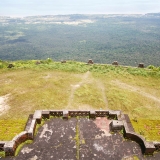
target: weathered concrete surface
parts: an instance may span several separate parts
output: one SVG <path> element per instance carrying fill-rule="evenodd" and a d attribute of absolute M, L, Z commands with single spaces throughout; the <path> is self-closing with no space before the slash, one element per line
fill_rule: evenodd
<path fill-rule="evenodd" d="M 96 118 L 95 120 L 91 120 L 86 118 L 79 118 L 81 119 L 72 118 L 66 121 L 60 118 L 55 118 L 46 122 L 39 130 L 37 135 L 34 140 L 33 144 L 25 145 L 22 149 L 17 157 L 7 157 L 6 160 L 51 160 L 49 159 L 56 160 L 76 160 L 78 156 L 80 160 L 134 160 L 134 158 L 141 160 L 160 160 L 160 153 L 157 153 L 152 156 L 144 156 L 142 155 L 140 146 L 135 142 L 130 141 L 124 139 L 120 133 L 116 133 L 110 134 L 109 131 L 109 125 L 110 121 L 103 117 L 104 118 Z"/>

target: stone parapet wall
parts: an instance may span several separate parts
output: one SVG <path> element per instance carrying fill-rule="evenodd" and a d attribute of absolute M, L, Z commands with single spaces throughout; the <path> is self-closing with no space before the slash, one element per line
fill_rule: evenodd
<path fill-rule="evenodd" d="M 25 131 L 28 131 L 32 122 L 33 116 L 33 114 L 30 114 L 27 121 L 25 128 Z"/>
<path fill-rule="evenodd" d="M 69 111 L 69 116 L 71 117 L 84 116 L 89 116 L 90 112 L 91 111 Z"/>
<path fill-rule="evenodd" d="M 52 116 L 57 116 L 58 117 L 63 116 L 63 111 L 60 111 L 50 110 L 49 114 Z"/>
<path fill-rule="evenodd" d="M 35 129 L 37 124 L 36 119 L 32 119 L 32 121 L 30 125 L 30 127 L 27 133 L 28 133 L 28 138 L 29 140 L 33 140 L 34 138 Z"/>
<path fill-rule="evenodd" d="M 3 147 L 5 148 L 3 150 L 5 151 L 5 155 L 8 156 L 14 156 L 16 149 L 19 145 L 20 144 L 26 141 L 27 139 L 28 141 L 28 133 L 25 131 L 22 132 L 13 138 L 12 141 L 9 141 L 5 143 Z"/>
<path fill-rule="evenodd" d="M 96 115 L 96 117 L 104 117 L 109 116 L 109 111 L 95 111 Z"/>
<path fill-rule="evenodd" d="M 156 149 L 153 142 L 149 142 L 144 139 L 144 137 L 134 132 L 134 130 L 130 120 L 128 116 L 129 115 L 123 114 L 122 116 L 124 128 L 124 137 L 128 139 L 132 139 L 130 140 L 137 142 L 141 147 L 143 155 L 144 154 L 150 154 L 152 155 Z"/>
<path fill-rule="evenodd" d="M 37 110 L 33 115 L 29 115 L 25 128 L 25 130 L 16 136 L 10 141 L 0 141 L 0 151 L 5 151 L 5 155 L 8 156 L 14 156 L 15 154 L 16 149 L 18 145 L 26 141 L 27 140 L 32 140 L 34 139 L 35 129 L 37 124 L 41 124 L 42 118 L 47 119 L 49 119 L 51 115 L 52 116 L 57 117 L 61 117 L 64 119 L 68 119 L 69 117 L 86 116 L 93 119 L 97 117 L 107 117 L 112 120 L 109 126 L 111 131 L 114 131 L 112 132 L 123 130 L 124 136 L 125 138 L 130 139 L 136 142 L 140 145 L 143 154 L 153 154 L 155 150 L 156 151 L 160 151 L 160 142 L 147 142 L 142 136 L 135 133 L 133 127 L 129 118 L 127 114 L 122 114 L 121 111 L 103 110 L 97 111 L 99 110 L 93 111 L 70 111 L 64 110 L 66 111 L 56 110 Z"/>

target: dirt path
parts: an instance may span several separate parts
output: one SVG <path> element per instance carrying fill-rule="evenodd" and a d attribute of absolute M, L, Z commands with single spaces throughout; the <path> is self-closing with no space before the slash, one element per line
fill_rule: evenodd
<path fill-rule="evenodd" d="M 135 92 L 143 96 L 151 99 L 155 101 L 156 102 L 160 103 L 160 99 L 156 97 L 155 96 L 150 94 L 143 91 L 139 88 L 136 86 L 132 86 L 122 82 L 118 80 L 114 80 L 113 82 L 112 80 L 112 84 L 114 84 L 123 89 L 129 90 L 133 92 Z"/>
<path fill-rule="evenodd" d="M 68 101 L 68 105 L 67 105 L 66 109 L 69 109 L 71 106 L 73 102 L 74 96 L 75 91 L 79 88 L 84 84 L 87 83 L 87 82 L 89 79 L 90 72 L 88 72 L 90 71 L 86 72 L 83 76 L 81 81 L 77 84 L 73 85 L 71 83 L 71 91 L 70 96 Z"/>
<path fill-rule="evenodd" d="M 10 107 L 7 105 L 7 101 L 9 96 L 9 94 L 8 94 L 4 96 L 0 96 L 0 117 L 3 113 L 4 114 L 8 111 Z"/>
<path fill-rule="evenodd" d="M 67 105 L 66 109 L 70 109 L 72 105 L 74 98 L 74 94 L 76 90 L 85 84 L 92 83 L 94 83 L 97 88 L 100 92 L 103 100 L 105 104 L 105 108 L 108 109 L 108 102 L 106 97 L 104 84 L 98 79 L 94 79 L 94 78 L 91 73 L 92 72 L 87 71 L 82 77 L 81 81 L 77 84 L 73 85 L 71 83 L 71 91 L 70 96 L 68 101 L 68 105 Z M 90 105 L 87 104 L 79 106 L 79 110 L 91 110 L 93 109 Z"/>
<path fill-rule="evenodd" d="M 108 101 L 106 97 L 105 91 L 106 89 L 103 83 L 103 82 L 98 79 L 97 81 L 96 79 L 96 83 L 98 88 L 99 89 L 102 96 L 103 100 L 105 104 L 105 109 L 108 109 Z"/>

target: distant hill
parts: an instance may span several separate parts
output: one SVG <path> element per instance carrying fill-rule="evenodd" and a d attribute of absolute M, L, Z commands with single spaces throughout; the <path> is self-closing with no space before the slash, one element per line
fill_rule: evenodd
<path fill-rule="evenodd" d="M 160 13 L 147 13 L 146 15 L 150 16 L 154 16 L 157 17 L 158 16 L 159 18 L 160 14 Z"/>
<path fill-rule="evenodd" d="M 77 14 L 73 15 L 61 15 L 53 16 L 49 15 L 20 18 L 0 17 L 0 59 L 5 60 L 17 60 L 42 59 L 51 58 L 55 60 L 74 60 L 86 62 L 86 60 L 91 58 L 97 63 L 108 63 L 110 64 L 114 61 L 118 61 L 122 65 L 137 66 L 141 61 L 147 66 L 149 65 L 160 66 L 160 20 L 159 13 L 150 13 L 145 15 L 81 15 Z"/>

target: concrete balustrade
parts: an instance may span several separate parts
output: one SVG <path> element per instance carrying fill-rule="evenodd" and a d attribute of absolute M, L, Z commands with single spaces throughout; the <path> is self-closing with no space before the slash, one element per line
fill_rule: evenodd
<path fill-rule="evenodd" d="M 122 114 L 121 111 L 110 111 L 112 110 L 106 111 L 66 111 L 46 110 L 37 110 L 33 115 L 29 115 L 25 128 L 25 130 L 16 136 L 10 141 L 0 141 L 0 151 L 5 151 L 5 155 L 8 156 L 14 156 L 15 154 L 16 149 L 18 145 L 26 141 L 27 140 L 32 140 L 34 139 L 35 129 L 37 124 L 41 124 L 41 122 L 42 118 L 47 119 L 49 119 L 51 115 L 52 116 L 61 117 L 64 119 L 68 119 L 69 117 L 84 116 L 90 116 L 88 117 L 94 119 L 97 117 L 108 117 L 109 119 L 113 119 L 109 125 L 111 131 L 115 132 L 119 131 L 123 129 L 125 138 L 130 139 L 136 142 L 140 145 L 143 154 L 152 154 L 156 151 L 160 151 L 160 142 L 147 142 L 142 136 L 135 133 L 133 127 L 129 118 L 127 114 Z"/>

